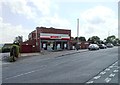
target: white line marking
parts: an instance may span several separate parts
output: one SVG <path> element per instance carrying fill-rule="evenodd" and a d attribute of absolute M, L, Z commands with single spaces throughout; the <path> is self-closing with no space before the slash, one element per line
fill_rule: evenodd
<path fill-rule="evenodd" d="M 114 70 L 113 72 L 118 72 L 118 70 Z"/>
<path fill-rule="evenodd" d="M 86 84 L 94 83 L 94 81 L 89 81 L 85 83 L 88 83 Z"/>
<path fill-rule="evenodd" d="M 109 71 L 111 69 L 108 68 L 106 69 L 105 70 L 105 71 Z"/>
<path fill-rule="evenodd" d="M 103 75 L 107 72 L 102 71 L 104 72 L 99 73 Z"/>
<path fill-rule="evenodd" d="M 107 82 L 107 83 L 111 81 L 111 78 L 107 78 L 106 77 L 105 82 Z"/>
<path fill-rule="evenodd" d="M 117 64 L 118 64 L 118 60 L 117 62 L 114 63 Z"/>
<path fill-rule="evenodd" d="M 111 65 L 114 66 L 115 66 L 116 63 L 115 63 L 113 64 Z"/>
<path fill-rule="evenodd" d="M 102 76 L 97 76 L 92 79 L 98 79 Z"/>
<path fill-rule="evenodd" d="M 108 67 L 111 68 L 113 68 L 113 66 Z"/>
<path fill-rule="evenodd" d="M 116 75 L 114 74 L 110 74 L 109 77 L 114 77 Z"/>
<path fill-rule="evenodd" d="M 19 74 L 19 75 L 14 76 L 6 78 L 4 79 L 6 80 L 18 77 L 22 76 L 36 72 L 44 69 L 44 68 L 43 69 L 39 69 L 28 72 Z M 46 65 L 44 65 L 40 67 L 47 67 L 46 66 Z"/>

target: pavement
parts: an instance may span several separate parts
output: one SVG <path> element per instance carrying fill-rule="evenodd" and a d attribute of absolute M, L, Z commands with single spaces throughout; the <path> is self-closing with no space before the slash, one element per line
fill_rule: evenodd
<path fill-rule="evenodd" d="M 21 52 L 20 57 L 24 57 L 37 56 L 50 55 L 54 55 L 58 57 L 65 56 L 65 55 L 69 55 L 77 53 L 84 52 L 88 51 L 88 49 L 82 49 L 78 50 L 67 50 L 59 51 L 51 52 L 47 51 L 43 52 L 39 53 L 41 52 L 37 53 L 22 53 Z"/>
<path fill-rule="evenodd" d="M 78 50 L 70 50 L 56 51 L 51 51 L 53 52 L 46 51 L 39 53 L 41 52 L 33 53 L 20 53 L 19 57 L 17 61 L 18 62 L 22 60 L 34 57 L 39 57 L 39 59 L 43 60 L 56 57 L 61 57 L 66 55 L 77 54 L 75 53 L 85 52 L 89 50 L 87 49 L 82 49 Z M 0 61 L 2 61 L 2 63 L 0 63 L 0 65 L 4 65 L 11 64 L 11 62 L 9 62 L 9 58 L 8 58 L 10 55 L 9 51 L 8 53 L 0 53 Z"/>

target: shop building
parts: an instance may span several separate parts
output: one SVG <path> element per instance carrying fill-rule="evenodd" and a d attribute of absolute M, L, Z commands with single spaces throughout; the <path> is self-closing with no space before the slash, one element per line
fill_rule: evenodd
<path fill-rule="evenodd" d="M 70 42 L 71 34 L 71 30 L 65 29 L 57 29 L 50 27 L 52 28 L 40 27 L 35 27 L 37 28 L 28 35 L 28 40 L 22 43 L 21 44 L 21 52 L 41 52 L 41 50 L 54 51 L 59 50 L 70 49 Z"/>

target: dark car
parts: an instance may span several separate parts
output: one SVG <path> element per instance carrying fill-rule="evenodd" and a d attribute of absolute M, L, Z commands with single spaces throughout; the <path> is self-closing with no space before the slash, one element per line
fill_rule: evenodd
<path fill-rule="evenodd" d="M 113 46 L 113 44 L 112 43 L 108 43 L 106 46 L 109 48 L 112 48 Z"/>
<path fill-rule="evenodd" d="M 103 44 L 100 44 L 98 45 L 100 49 L 106 49 L 107 47 L 107 46 Z"/>

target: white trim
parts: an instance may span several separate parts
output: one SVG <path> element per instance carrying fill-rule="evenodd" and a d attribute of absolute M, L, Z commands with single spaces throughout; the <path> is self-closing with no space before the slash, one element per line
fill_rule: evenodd
<path fill-rule="evenodd" d="M 56 34 L 44 33 L 40 33 L 40 38 L 45 38 L 56 39 L 70 39 L 70 36 L 67 34 Z M 53 38 L 51 38 L 52 36 Z M 54 38 L 55 36 L 56 38 Z M 59 38 L 57 38 L 57 37 L 58 37 Z"/>

